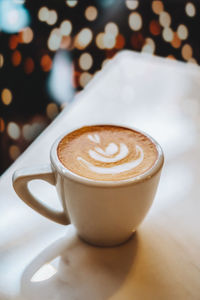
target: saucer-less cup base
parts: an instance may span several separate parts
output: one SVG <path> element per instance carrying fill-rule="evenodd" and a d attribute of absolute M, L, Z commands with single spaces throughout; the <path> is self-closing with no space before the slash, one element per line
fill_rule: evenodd
<path fill-rule="evenodd" d="M 62 137 L 55 142 L 51 150 L 51 166 L 40 168 L 19 170 L 14 173 L 13 178 L 13 186 L 16 192 L 23 201 L 42 215 L 52 220 L 61 224 L 67 224 L 72 223 L 76 228 L 78 235 L 84 240 L 92 244 L 100 246 L 112 246 L 120 244 L 128 240 L 146 215 L 154 199 L 158 184 L 163 163 L 163 154 L 161 148 L 152 138 L 145 134 L 149 138 L 153 141 L 157 148 L 158 152 L 158 159 L 152 168 L 147 172 L 137 177 L 121 181 L 96 181 L 79 176 L 69 171 L 62 165 L 57 156 L 57 147 L 59 142 Z M 34 179 L 41 179 L 55 185 L 61 202 L 63 207 L 63 212 L 57 212 L 51 209 L 32 196 L 28 188 L 28 182 Z"/>

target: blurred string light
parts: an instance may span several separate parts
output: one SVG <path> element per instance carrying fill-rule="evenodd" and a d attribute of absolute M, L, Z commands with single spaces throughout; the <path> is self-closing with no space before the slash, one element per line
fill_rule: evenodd
<path fill-rule="evenodd" d="M 125 2 L 128 9 L 133 10 L 137 8 L 139 4 L 139 1 L 137 0 L 126 0 Z"/>
<path fill-rule="evenodd" d="M 128 22 L 130 27 L 133 31 L 137 31 L 141 29 L 142 27 L 142 20 L 141 15 L 137 12 L 133 12 L 129 15 Z"/>
<path fill-rule="evenodd" d="M 159 20 L 160 24 L 164 27 L 169 27 L 171 23 L 171 18 L 168 12 L 162 11 L 159 16 Z"/>
<path fill-rule="evenodd" d="M 97 18 L 98 12 L 96 7 L 94 6 L 90 6 L 86 8 L 85 12 L 85 16 L 88 21 L 93 21 Z"/>
<path fill-rule="evenodd" d="M 110 60 L 111 59 L 105 59 L 102 63 L 101 67 L 103 68 Z"/>
<path fill-rule="evenodd" d="M 50 118 L 52 120 L 57 116 L 59 112 L 58 110 L 58 106 L 54 103 L 49 103 L 46 108 L 46 113 L 49 119 Z"/>
<path fill-rule="evenodd" d="M 173 41 L 172 39 L 171 45 L 175 48 L 179 48 L 181 45 L 181 41 L 176 32 L 175 32 L 173 36 Z"/>
<path fill-rule="evenodd" d="M 81 50 L 85 48 L 91 43 L 93 38 L 93 34 L 91 30 L 92 29 L 86 28 L 83 29 L 76 35 L 74 45 L 77 49 Z"/>
<path fill-rule="evenodd" d="M 9 148 L 9 155 L 10 157 L 13 161 L 17 159 L 17 158 L 20 154 L 20 148 L 16 145 L 11 145 Z"/>
<path fill-rule="evenodd" d="M 88 72 L 85 72 L 81 73 L 79 80 L 79 82 L 81 87 L 85 87 L 91 79 L 92 77 L 92 75 Z"/>
<path fill-rule="evenodd" d="M 23 29 L 22 30 L 20 33 L 21 38 L 21 42 L 27 44 L 31 42 L 32 42 L 34 34 L 32 29 L 29 27 L 27 27 Z"/>
<path fill-rule="evenodd" d="M 174 38 L 174 33 L 171 28 L 167 27 L 165 27 L 162 32 L 163 39 L 167 42 L 172 42 L 173 38 Z"/>
<path fill-rule="evenodd" d="M 0 52 L 0 68 L 2 68 L 4 64 L 4 58 L 2 54 Z"/>
<path fill-rule="evenodd" d="M 83 55 L 82 53 L 79 59 L 79 64 L 81 68 L 81 69 L 85 70 L 89 70 L 92 66 L 93 62 L 93 58 L 92 58 L 91 54 L 87 53 L 83 53 Z"/>
<path fill-rule="evenodd" d="M 188 30 L 186 26 L 182 24 L 181 23 L 178 27 L 177 32 L 178 37 L 182 40 L 184 40 L 188 38 Z"/>
<path fill-rule="evenodd" d="M 188 2 L 185 7 L 186 14 L 190 17 L 194 17 L 196 13 L 196 9 L 193 3 L 189 2 Z"/>
<path fill-rule="evenodd" d="M 96 37 L 96 44 L 99 49 L 104 49 L 104 33 L 100 32 L 102 33 L 98 33 Z"/>
<path fill-rule="evenodd" d="M 113 23 L 114 22 L 110 22 L 106 24 L 105 28 L 105 32 L 106 34 L 109 33 L 113 35 L 115 37 L 118 35 L 119 31 L 117 24 Z"/>
<path fill-rule="evenodd" d="M 73 66 L 71 62 L 71 60 L 67 53 L 63 51 L 59 52 L 57 52 L 55 56 L 48 80 L 47 86 L 50 96 L 55 99 L 56 102 L 60 104 L 68 102 L 73 98 L 74 94 L 74 90 L 72 86 Z"/>
<path fill-rule="evenodd" d="M 7 126 L 7 132 L 10 138 L 11 138 L 15 140 L 17 140 L 20 136 L 20 129 L 18 125 L 14 122 L 9 122 Z"/>
<path fill-rule="evenodd" d="M 66 49 L 70 47 L 71 43 L 71 37 L 69 36 L 72 30 L 72 25 L 71 21 L 67 20 L 64 20 L 60 25 L 60 27 L 54 28 L 50 33 L 47 44 L 49 49 L 49 50 L 54 51 L 58 50 L 59 48 L 64 49 Z M 86 44 L 88 43 L 86 40 Z M 83 39 L 82 37 L 79 38 Z M 90 28 L 89 30 L 91 31 Z"/>
<path fill-rule="evenodd" d="M 192 58 L 193 52 L 192 47 L 188 44 L 186 44 L 182 47 L 181 52 L 182 56 L 186 61 Z"/>
<path fill-rule="evenodd" d="M 46 7 L 41 7 L 38 12 L 38 17 L 40 21 L 45 22 L 48 20 L 49 12 L 48 8 Z"/>
<path fill-rule="evenodd" d="M 72 25 L 71 21 L 67 20 L 65 20 L 61 23 L 60 27 L 60 31 L 63 36 L 67 36 L 71 34 L 72 29 Z"/>
<path fill-rule="evenodd" d="M 15 49 L 17 48 L 19 41 L 18 35 L 11 35 L 9 41 L 9 45 L 10 49 L 14 50 Z"/>
<path fill-rule="evenodd" d="M 45 22 L 49 25 L 53 25 L 57 22 L 58 16 L 57 12 L 54 10 L 50 10 L 46 7 L 41 7 L 38 12 L 38 18 L 40 21 Z"/>
<path fill-rule="evenodd" d="M 4 88 L 1 94 L 2 101 L 4 105 L 10 105 L 12 101 L 12 94 L 10 90 L 6 88 Z"/>
<path fill-rule="evenodd" d="M 99 49 L 111 49 L 115 47 L 118 49 L 120 49 L 124 47 L 125 41 L 122 35 L 120 34 L 119 33 L 119 29 L 116 23 L 110 22 L 105 25 L 105 31 L 103 32 L 98 33 L 96 37 L 96 44 Z"/>
<path fill-rule="evenodd" d="M 78 4 L 78 0 L 67 0 L 66 3 L 69 7 L 74 7 Z"/>
<path fill-rule="evenodd" d="M 46 127 L 46 123 L 41 121 L 39 122 L 35 122 L 32 124 L 25 124 L 22 129 L 22 133 L 25 140 L 30 142 L 31 141 L 35 139 L 42 130 Z"/>
<path fill-rule="evenodd" d="M 12 64 L 16 67 L 20 65 L 22 59 L 21 54 L 18 50 L 15 50 L 12 54 L 11 58 Z"/>
<path fill-rule="evenodd" d="M 158 21 L 156 20 L 151 20 L 150 22 L 149 29 L 152 35 L 159 35 L 161 31 L 161 27 Z"/>
<path fill-rule="evenodd" d="M 3 132 L 5 129 L 5 123 L 3 119 L 1 117 L 0 120 L 0 132 Z"/>
<path fill-rule="evenodd" d="M 153 39 L 150 38 L 146 38 L 145 41 L 145 43 L 143 47 L 142 48 L 142 52 L 145 53 L 153 54 L 155 51 L 155 47 L 156 49 L 155 45 L 155 41 L 154 43 Z"/>
<path fill-rule="evenodd" d="M 53 25 L 57 22 L 58 16 L 56 11 L 54 10 L 50 10 L 48 14 L 48 17 L 47 21 L 46 21 L 48 25 Z"/>
<path fill-rule="evenodd" d="M 24 66 L 24 70 L 26 74 L 31 74 L 33 72 L 34 68 L 34 62 L 32 58 L 30 57 L 29 57 L 25 59 Z"/>
<path fill-rule="evenodd" d="M 163 2 L 158 0 L 154 0 L 153 2 L 152 0 L 152 9 L 154 13 L 158 15 L 162 12 L 163 12 L 164 8 Z"/>
<path fill-rule="evenodd" d="M 2 0 L 4 1 L 0 1 L 0 30 L 1 30 L 7 33 L 13 33 L 17 32 L 28 25 L 30 21 L 30 17 L 28 12 L 26 8 L 23 6 L 23 2 L 19 1 L 21 2 L 10 0 Z"/>
<path fill-rule="evenodd" d="M 59 49 L 62 38 L 61 32 L 59 28 L 55 28 L 51 31 L 48 41 L 48 47 L 51 51 L 55 51 Z"/>
<path fill-rule="evenodd" d="M 50 71 L 52 65 L 52 61 L 51 57 L 47 54 L 46 54 L 42 56 L 40 63 L 41 66 L 43 71 L 46 72 Z"/>

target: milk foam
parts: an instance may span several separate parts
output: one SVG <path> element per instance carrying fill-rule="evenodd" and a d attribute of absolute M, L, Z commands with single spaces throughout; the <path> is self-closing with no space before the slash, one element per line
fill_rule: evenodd
<path fill-rule="evenodd" d="M 80 161 L 86 166 L 93 172 L 100 174 L 116 174 L 124 172 L 131 170 L 139 165 L 140 165 L 144 158 L 144 154 L 143 150 L 140 146 L 136 145 L 136 155 L 138 158 L 129 162 L 120 164 L 117 164 L 113 166 L 109 166 L 105 167 L 105 163 L 116 163 L 125 158 L 129 155 L 129 150 L 126 144 L 122 143 L 119 145 L 116 144 L 112 142 L 111 141 L 104 151 L 101 147 L 94 147 L 94 150 L 90 149 L 89 149 L 88 153 L 91 158 L 95 161 L 104 163 L 103 164 L 103 166 L 97 166 L 88 161 L 80 156 L 77 157 L 77 160 Z M 89 134 L 88 138 L 95 143 L 100 143 L 100 138 L 98 134 L 93 135 Z"/>

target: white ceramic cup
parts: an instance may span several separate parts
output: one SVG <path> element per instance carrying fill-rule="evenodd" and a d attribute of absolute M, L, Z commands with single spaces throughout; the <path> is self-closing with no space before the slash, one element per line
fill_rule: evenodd
<path fill-rule="evenodd" d="M 163 153 L 159 144 L 151 137 L 145 133 L 134 128 L 126 127 L 140 132 L 149 138 L 155 145 L 158 152 L 158 157 L 152 168 L 146 172 L 136 177 L 118 181 L 97 181 L 76 175 L 63 166 L 57 155 L 57 148 L 60 141 L 66 134 L 56 140 L 51 149 L 50 155 L 51 165 L 44 167 L 39 167 L 17 170 L 13 175 L 13 187 L 20 198 L 28 205 L 42 215 L 58 223 L 67 225 L 71 223 L 76 227 L 78 235 L 84 240 L 92 244 L 102 246 L 113 246 L 124 242 L 130 238 L 147 213 L 154 199 L 157 188 L 164 159 Z M 57 192 L 63 207 L 63 212 L 58 212 L 53 210 L 42 203 L 32 195 L 28 188 L 28 183 L 35 179 L 40 179 L 48 182 L 56 186 Z"/>

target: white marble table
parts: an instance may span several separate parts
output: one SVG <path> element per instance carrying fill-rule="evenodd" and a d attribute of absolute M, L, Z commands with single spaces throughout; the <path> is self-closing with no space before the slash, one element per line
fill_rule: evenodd
<path fill-rule="evenodd" d="M 196 66 L 126 51 L 117 55 L 88 85 L 77 97 L 73 104 L 65 109 L 56 119 L 0 178 L 0 300 L 9 299 L 40 300 L 47 299 L 122 300 L 189 299 L 200 299 L 200 186 L 199 182 L 200 172 L 200 131 L 200 69 Z M 98 122 L 119 122 L 137 127 L 149 133 L 159 141 L 165 153 L 165 163 L 158 192 L 150 212 L 132 239 L 124 245 L 114 248 L 103 248 L 93 247 L 79 240 L 72 226 L 62 226 L 45 219 L 23 203 L 13 191 L 11 181 L 12 174 L 16 169 L 27 166 L 49 163 L 49 150 L 55 138 L 67 129 Z M 38 181 L 31 183 L 32 191 L 51 206 L 60 208 L 54 188 L 43 182 Z"/>

